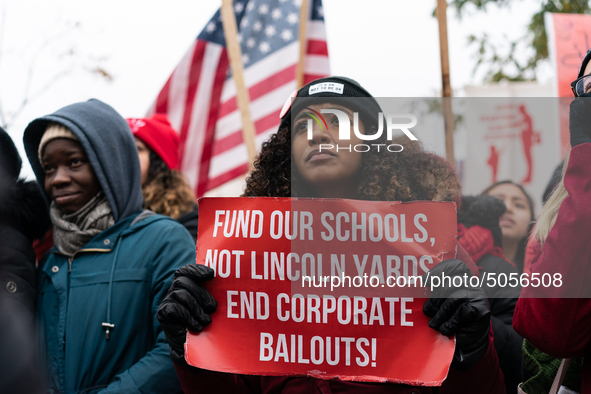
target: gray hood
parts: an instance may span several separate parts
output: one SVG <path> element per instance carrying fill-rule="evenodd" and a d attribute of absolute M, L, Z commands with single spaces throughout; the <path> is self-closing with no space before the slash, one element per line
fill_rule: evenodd
<path fill-rule="evenodd" d="M 127 122 L 110 106 L 96 99 L 91 99 L 86 102 L 76 103 L 65 107 L 52 114 L 33 120 L 25 130 L 23 140 L 27 156 L 40 185 L 44 185 L 45 175 L 38 158 L 38 148 L 48 122 L 58 123 L 70 129 L 79 139 L 84 149 L 111 208 L 115 221 L 117 222 L 136 212 L 140 211 L 142 206 L 141 173 L 135 142 Z M 46 201 L 50 202 L 48 196 L 43 189 Z"/>

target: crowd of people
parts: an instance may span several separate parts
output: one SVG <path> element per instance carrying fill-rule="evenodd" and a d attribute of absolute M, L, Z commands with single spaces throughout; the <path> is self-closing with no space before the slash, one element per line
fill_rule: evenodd
<path fill-rule="evenodd" d="M 24 131 L 24 147 L 37 181 L 19 179 L 22 160 L 8 134 L 0 128 L 0 312 L 0 393 L 380 393 L 547 393 L 561 385 L 563 392 L 591 393 L 591 368 L 584 358 L 591 350 L 591 306 L 588 281 L 591 252 L 589 229 L 591 218 L 591 50 L 584 59 L 577 79 L 573 84 L 574 99 L 570 109 L 571 148 L 559 178 L 553 176 L 546 204 L 536 219 L 533 201 L 523 187 L 510 181 L 496 182 L 477 196 L 463 196 L 456 172 L 445 160 L 404 137 L 394 141 L 404 148 L 401 153 L 384 155 L 375 147 L 388 142 L 384 132 L 367 153 L 350 150 L 319 151 L 320 144 L 335 145 L 340 141 L 338 116 L 325 114 L 326 125 L 314 124 L 310 133 L 307 113 L 336 108 L 347 114 L 359 113 L 358 132 L 373 136 L 382 122 L 380 105 L 367 90 L 350 78 L 332 76 L 315 81 L 298 90 L 294 100 L 287 103 L 277 132 L 264 143 L 245 184 L 244 197 L 344 198 L 371 201 L 452 201 L 458 205 L 457 257 L 440 263 L 431 270 L 431 275 L 542 274 L 561 274 L 562 286 L 550 288 L 452 285 L 435 290 L 422 308 L 431 329 L 456 338 L 456 348 L 447 377 L 440 387 L 413 386 L 390 383 L 370 383 L 299 376 L 260 376 L 217 372 L 191 366 L 184 360 L 186 331 L 197 333 L 216 320 L 217 301 L 202 284 L 215 279 L 211 268 L 195 263 L 198 214 L 194 193 L 179 170 L 178 135 L 164 115 L 124 120 L 112 107 L 96 99 L 74 104 L 32 121 Z M 337 85 L 342 89 L 309 89 L 320 84 Z M 350 144 L 364 142 L 354 132 Z"/>

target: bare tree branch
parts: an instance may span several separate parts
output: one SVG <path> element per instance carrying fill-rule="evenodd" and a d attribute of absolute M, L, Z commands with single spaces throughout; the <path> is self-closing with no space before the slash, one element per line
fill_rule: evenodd
<path fill-rule="evenodd" d="M 474 55 L 476 62 L 473 71 L 473 76 L 480 69 L 484 68 L 486 72 L 484 80 L 488 82 L 498 82 L 502 80 L 515 81 L 536 81 L 537 73 L 540 62 L 548 58 L 548 52 L 547 39 L 543 16 L 545 12 L 560 13 L 589 13 L 591 9 L 589 0 L 542 0 L 539 11 L 533 14 L 525 35 L 513 41 L 506 39 L 504 43 L 500 45 L 492 43 L 489 36 L 485 34 L 479 37 L 472 35 L 468 38 L 468 43 L 476 47 Z M 516 1 L 510 0 L 451 0 L 449 4 L 456 9 L 458 19 L 461 19 L 468 6 L 473 7 L 477 11 L 486 11 L 486 5 L 493 4 L 500 6 L 508 6 Z"/>
<path fill-rule="evenodd" d="M 56 33 L 47 36 L 38 43 L 33 42 L 28 45 L 19 47 L 18 51 L 7 51 L 4 40 L 4 34 L 6 10 L 3 6 L 0 27 L 0 60 L 7 61 L 6 55 L 14 53 L 12 58 L 21 58 L 24 63 L 25 76 L 21 99 L 11 98 L 12 102 L 18 102 L 14 111 L 8 111 L 4 108 L 0 96 L 0 124 L 7 129 L 22 113 L 29 104 L 52 88 L 59 80 L 78 71 L 84 71 L 100 77 L 105 81 L 110 82 L 114 78 L 101 64 L 108 59 L 103 56 L 99 56 L 83 53 L 77 50 L 71 38 L 76 36 L 72 34 L 72 29 L 80 29 L 80 22 L 66 23 L 64 28 Z M 59 61 L 63 66 L 56 72 L 39 82 L 37 76 L 45 63 L 40 61 L 50 59 Z M 65 49 L 57 49 L 61 44 L 70 42 Z M 40 84 L 39 88 L 35 87 Z"/>

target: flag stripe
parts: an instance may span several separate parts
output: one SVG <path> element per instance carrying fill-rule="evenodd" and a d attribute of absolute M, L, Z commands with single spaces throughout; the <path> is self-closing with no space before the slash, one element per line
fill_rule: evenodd
<path fill-rule="evenodd" d="M 224 152 L 234 147 L 243 143 L 242 130 L 240 130 L 216 142 L 213 154 L 216 155 Z M 278 121 L 280 113 L 280 108 L 278 110 L 264 117 L 259 119 L 255 124 L 255 130 L 266 130 L 273 127 L 278 125 Z M 257 135 L 263 133 L 257 131 Z"/>
<path fill-rule="evenodd" d="M 309 40 L 308 39 L 307 44 L 306 52 L 309 56 L 310 54 L 315 55 L 320 55 L 327 56 L 328 54 L 328 50 L 327 43 L 326 41 L 314 40 Z"/>
<path fill-rule="evenodd" d="M 195 100 L 195 96 L 199 82 L 199 77 L 201 73 L 203 55 L 205 51 L 206 43 L 198 39 L 193 55 L 188 80 L 188 89 L 184 107 L 185 108 L 180 129 L 180 143 L 179 147 L 180 151 L 180 159 L 182 162 L 185 151 L 185 144 L 188 134 L 191 119 L 193 104 Z"/>
<path fill-rule="evenodd" d="M 265 116 L 282 107 L 286 99 L 295 88 L 295 81 L 291 81 L 286 84 L 251 102 L 250 107 L 251 118 L 256 122 L 260 118 Z M 241 117 L 240 111 L 238 109 L 223 118 L 218 119 L 216 134 L 216 139 L 220 140 L 238 131 L 242 128 Z M 277 125 L 279 122 L 279 118 L 277 115 Z"/>
<path fill-rule="evenodd" d="M 174 74 L 169 77 L 169 78 L 165 84 L 164 88 L 161 91 L 157 98 L 156 103 L 156 112 L 159 113 L 166 113 L 168 108 L 168 96 L 169 92 L 170 82 Z"/>
<path fill-rule="evenodd" d="M 299 54 L 299 43 L 295 42 L 279 50 L 256 63 L 252 64 L 249 68 L 244 70 L 244 77 L 247 87 L 250 87 L 268 78 L 270 73 L 276 73 L 272 70 L 282 70 L 297 63 Z M 221 101 L 224 102 L 236 96 L 236 87 L 234 82 L 230 83 L 226 83 L 222 95 Z M 233 77 L 226 82 L 233 81 Z"/>
<path fill-rule="evenodd" d="M 212 158 L 211 168 L 209 174 L 210 178 L 216 178 L 225 172 L 247 163 L 248 159 L 245 144 L 237 146 Z M 256 144 L 259 146 L 270 137 L 273 133 L 277 131 L 276 127 L 274 127 L 256 136 Z"/>
<path fill-rule="evenodd" d="M 212 146 L 215 134 L 216 123 L 218 118 L 219 100 L 226 75 L 226 71 L 229 65 L 229 61 L 225 49 L 220 56 L 219 63 L 216 70 L 215 79 L 211 95 L 212 99 L 210 102 L 212 103 L 209 114 L 207 125 L 207 132 L 203 151 L 202 164 L 200 168 L 199 179 L 194 195 L 201 196 L 207 191 L 208 175 L 212 156 L 214 155 Z"/>
<path fill-rule="evenodd" d="M 329 69 L 329 62 L 327 56 L 312 55 L 308 55 L 310 56 L 306 56 L 304 63 L 304 73 L 314 73 L 322 75 L 327 75 L 320 71 Z"/>
<path fill-rule="evenodd" d="M 211 190 L 224 184 L 225 183 L 230 181 L 247 172 L 248 168 L 247 163 L 244 163 L 239 166 L 229 171 L 228 171 L 217 177 L 209 179 L 207 185 L 207 190 Z"/>
<path fill-rule="evenodd" d="M 307 37 L 310 41 L 312 39 L 326 41 L 326 33 L 324 21 L 313 20 L 311 21 L 307 21 L 306 32 Z"/>
<path fill-rule="evenodd" d="M 297 66 L 293 65 L 283 70 L 256 84 L 249 88 L 250 101 L 255 100 L 272 90 L 292 80 Z M 237 109 L 236 97 L 233 98 L 221 104 L 219 117 L 221 118 L 229 114 Z"/>
<path fill-rule="evenodd" d="M 188 92 L 188 82 L 191 68 L 192 68 L 194 56 L 193 56 L 197 42 L 195 41 L 183 57 L 173 73 L 171 77 L 168 92 L 167 114 L 171 123 L 176 130 L 180 130 L 182 124 Z M 159 109 L 157 112 L 161 112 Z"/>
<path fill-rule="evenodd" d="M 190 115 L 188 130 L 185 140 L 181 140 L 184 149 L 181 164 L 181 170 L 187 177 L 191 186 L 198 189 L 200 168 L 203 163 L 204 148 L 208 145 L 206 139 L 208 138 L 207 131 L 207 125 L 209 113 L 212 106 L 217 104 L 209 100 L 212 96 L 214 89 L 214 83 L 220 60 L 221 57 L 225 56 L 225 47 L 212 43 L 207 43 L 203 50 L 203 60 L 201 63 L 199 78 L 199 87 L 192 96 L 194 99 L 191 106 L 185 111 Z"/>

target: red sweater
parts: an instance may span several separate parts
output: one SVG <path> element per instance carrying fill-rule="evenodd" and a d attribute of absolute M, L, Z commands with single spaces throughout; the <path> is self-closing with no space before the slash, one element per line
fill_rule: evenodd
<path fill-rule="evenodd" d="M 561 274 L 563 284 L 559 287 L 524 287 L 516 307 L 513 322 L 514 329 L 541 350 L 558 358 L 588 356 L 591 348 L 591 260 L 591 142 L 575 146 L 572 150 L 564 181 L 569 196 L 562 203 L 555 223 L 548 236 L 542 249 L 537 244 L 530 269 L 532 274 Z M 584 362 L 583 371 L 582 394 L 591 393 L 591 362 Z"/>
<path fill-rule="evenodd" d="M 245 394 L 249 393 L 266 394 L 276 393 L 287 394 L 335 394 L 354 393 L 375 394 L 431 394 L 435 393 L 446 394 L 480 393 L 485 394 L 500 394 L 505 393 L 504 381 L 493 342 L 492 328 L 489 334 L 489 346 L 486 355 L 467 371 L 458 371 L 452 368 L 442 386 L 437 388 L 377 383 L 364 383 L 335 380 L 322 380 L 306 377 L 281 377 L 244 375 L 216 372 L 174 364 L 185 394 L 212 393 L 236 393 Z M 457 258 L 465 262 L 474 274 L 478 275 L 477 268 L 466 251 L 458 244 Z"/>

